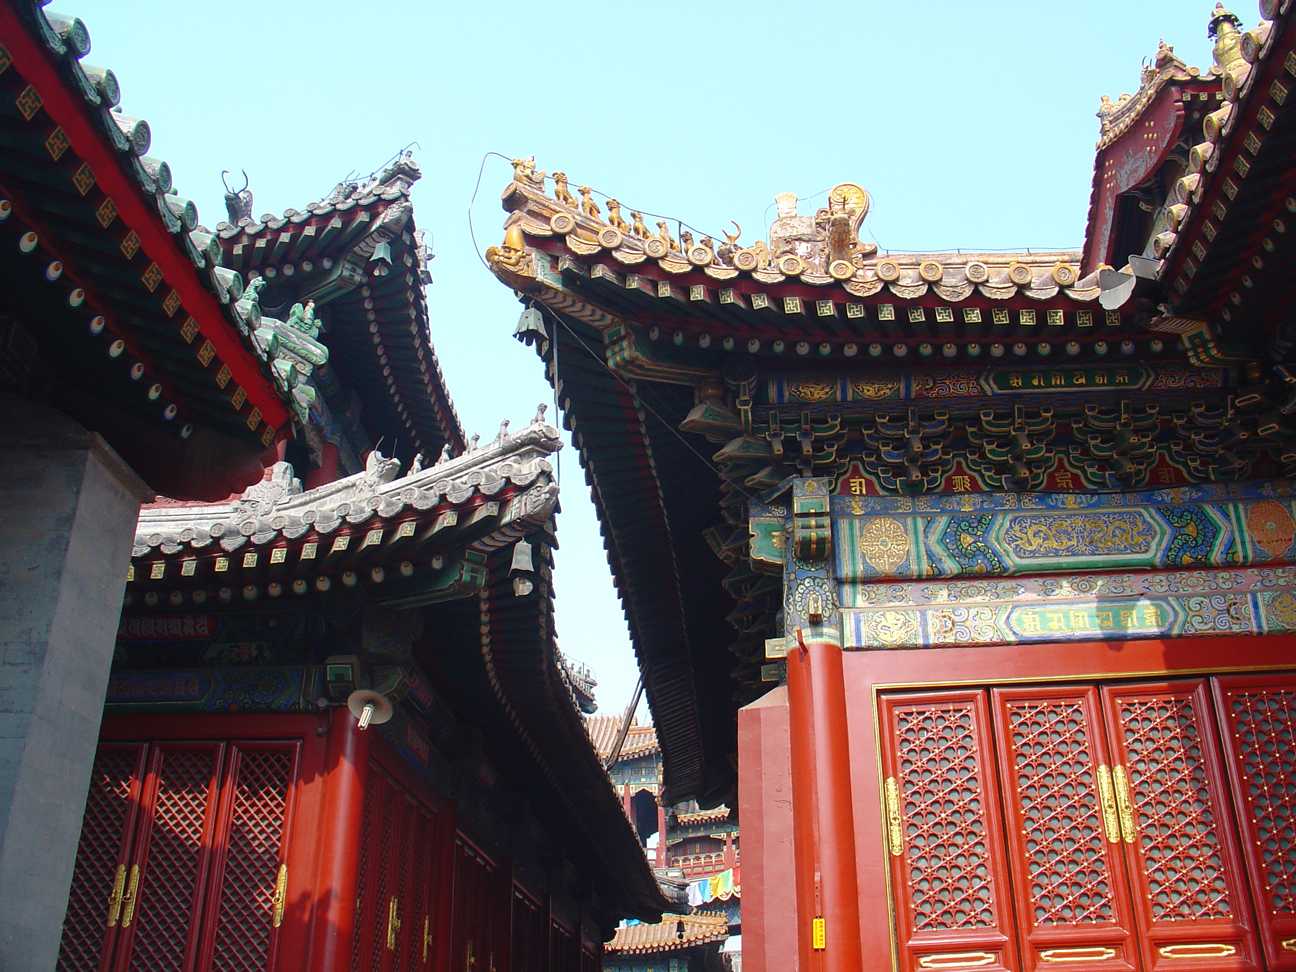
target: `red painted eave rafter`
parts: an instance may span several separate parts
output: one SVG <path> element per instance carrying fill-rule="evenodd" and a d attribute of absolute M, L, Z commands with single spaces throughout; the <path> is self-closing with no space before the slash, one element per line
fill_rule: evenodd
<path fill-rule="evenodd" d="M 143 250 L 161 268 L 165 282 L 175 289 L 186 311 L 194 317 L 203 336 L 211 342 L 220 358 L 229 366 L 234 381 L 245 390 L 250 403 L 260 409 L 263 421 L 283 432 L 290 424 L 287 410 L 251 353 L 245 349 L 227 321 L 216 298 L 204 289 L 196 275 L 194 265 L 172 240 L 159 215 L 145 206 L 139 186 L 124 172 L 115 151 L 96 130 L 80 94 L 69 91 L 46 50 L 30 34 L 10 5 L 0 2 L 0 33 L 17 69 L 41 94 L 43 108 L 65 132 L 75 153 L 90 166 L 99 185 L 117 207 L 119 216 L 139 236 Z"/>

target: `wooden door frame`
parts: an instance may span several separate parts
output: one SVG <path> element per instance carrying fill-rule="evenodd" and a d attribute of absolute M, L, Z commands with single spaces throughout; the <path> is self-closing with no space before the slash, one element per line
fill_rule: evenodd
<path fill-rule="evenodd" d="M 849 738 L 853 755 L 851 776 L 857 848 L 874 850 L 857 854 L 861 931 L 865 955 L 891 954 L 891 967 L 899 970 L 899 945 L 896 937 L 883 790 L 884 773 L 881 752 L 879 694 L 888 691 L 1072 681 L 1149 678 L 1165 680 L 1182 676 L 1296 671 L 1296 635 L 1246 635 L 1234 636 L 1024 645 L 862 650 L 843 652 Z"/>

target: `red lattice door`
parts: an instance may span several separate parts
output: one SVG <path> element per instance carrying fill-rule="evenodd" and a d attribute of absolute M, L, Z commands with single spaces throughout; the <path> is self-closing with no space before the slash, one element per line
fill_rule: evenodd
<path fill-rule="evenodd" d="M 1032 969 L 1083 963 L 1083 968 L 1098 970 L 1133 970 L 1139 968 L 1133 913 L 1121 850 L 1121 840 L 1109 758 L 1103 736 L 1098 693 L 1094 688 L 1058 686 L 993 691 L 992 696 L 1007 822 L 1008 842 L 1016 884 L 1017 923 L 1022 936 L 1023 968 Z"/>
<path fill-rule="evenodd" d="M 1231 835 L 1233 831 L 1225 783 L 1205 681 L 1106 687 L 1102 692 L 1115 761 L 1113 772 L 1126 856 L 1143 934 L 1143 970 L 1193 969 L 1259 969 L 1259 961 L 1241 865 Z"/>
<path fill-rule="evenodd" d="M 1282 675 L 1218 678 L 1215 687 L 1215 699 L 1226 745 L 1226 762 L 1241 828 L 1243 853 L 1248 863 L 1249 882 L 1259 916 L 1260 937 L 1268 966 L 1274 972 L 1296 969 L 1296 676 Z"/>
<path fill-rule="evenodd" d="M 130 862 L 119 925 L 120 931 L 113 968 L 121 972 L 187 972 L 195 958 L 198 922 L 211 853 L 223 745 L 218 743 L 155 743 L 143 785 L 142 822 Z"/>
<path fill-rule="evenodd" d="M 207 911 L 198 970 L 210 968 L 214 972 L 260 972 L 275 967 L 279 931 L 286 911 L 288 871 L 286 850 L 300 751 L 300 743 L 232 743 L 220 806 L 212 879 L 213 899 Z"/>
<path fill-rule="evenodd" d="M 143 744 L 106 744 L 99 746 L 93 766 L 57 965 L 58 972 L 97 972 L 108 967 L 119 928 L 122 900 L 128 876 L 132 834 L 137 824 L 147 746 Z"/>
<path fill-rule="evenodd" d="M 987 700 L 983 692 L 944 692 L 884 697 L 881 706 L 887 830 L 902 968 L 908 970 L 971 966 L 987 970 L 1018 968 L 992 737 Z"/>
<path fill-rule="evenodd" d="M 403 920 L 405 929 L 404 946 L 406 956 L 403 967 L 413 970 L 431 969 L 436 958 L 437 904 L 436 896 L 437 878 L 437 818 L 427 809 L 418 803 L 411 803 L 410 814 L 411 849 L 407 857 L 414 870 L 410 876 L 411 889 L 408 895 L 406 916 Z"/>
<path fill-rule="evenodd" d="M 352 972 L 372 972 L 373 955 L 369 946 L 376 934 L 377 920 L 377 907 L 373 884 L 380 851 L 380 837 L 384 796 L 387 790 L 386 776 L 375 764 L 371 763 L 363 806 L 361 832 L 361 849 L 358 868 L 355 928 L 352 946 Z"/>
<path fill-rule="evenodd" d="M 492 890 L 497 869 L 494 863 L 460 834 L 455 842 L 452 932 L 452 969 L 467 972 L 490 972 L 496 966 L 494 933 L 496 904 L 493 899 Z"/>
<path fill-rule="evenodd" d="M 515 885 L 512 892 L 512 944 L 511 951 L 513 972 L 548 972 L 546 939 L 548 922 L 546 912 L 540 903 Z"/>

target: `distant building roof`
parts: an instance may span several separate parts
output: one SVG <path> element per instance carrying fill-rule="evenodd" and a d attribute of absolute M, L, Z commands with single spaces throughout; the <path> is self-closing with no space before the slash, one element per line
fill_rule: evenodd
<path fill-rule="evenodd" d="M 601 759 L 606 760 L 611 753 L 616 741 L 623 717 L 619 715 L 588 716 L 585 721 L 592 742 Z M 640 725 L 633 719 L 618 757 L 618 761 L 629 759 L 660 752 L 654 725 Z"/>
<path fill-rule="evenodd" d="M 726 940 L 729 935 L 727 918 L 723 915 L 696 914 L 687 916 L 664 915 L 660 924 L 637 924 L 618 928 L 614 937 L 604 948 L 608 954 L 640 954 L 669 951 Z"/>
<path fill-rule="evenodd" d="M 695 812 L 677 813 L 677 821 L 680 826 L 703 824 L 727 820 L 730 815 L 730 810 L 726 805 L 722 804 L 712 809 Z"/>

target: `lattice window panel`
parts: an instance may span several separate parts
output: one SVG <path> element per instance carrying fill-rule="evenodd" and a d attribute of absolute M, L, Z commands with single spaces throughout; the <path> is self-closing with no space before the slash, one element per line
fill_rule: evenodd
<path fill-rule="evenodd" d="M 1232 691 L 1226 701 L 1227 715 L 1233 726 L 1235 754 L 1246 788 L 1244 795 L 1253 821 L 1251 827 L 1263 873 L 1260 881 L 1269 899 L 1260 902 L 1262 909 L 1277 914 L 1296 915 L 1296 690 Z"/>
<path fill-rule="evenodd" d="M 265 967 L 271 945 L 273 900 L 276 888 L 293 756 L 292 752 L 284 750 L 261 751 L 245 749 L 239 753 L 230 814 L 227 850 L 211 964 L 212 972 L 261 972 Z"/>
<path fill-rule="evenodd" d="M 896 753 L 898 760 L 901 815 L 904 822 L 908 889 L 915 932 L 998 926 L 990 872 L 990 853 L 982 792 L 984 786 L 982 760 L 975 724 L 976 713 L 972 702 L 897 709 Z"/>
<path fill-rule="evenodd" d="M 366 930 L 372 925 L 375 912 L 373 896 L 368 887 L 370 864 L 376 853 L 376 822 L 380 819 L 383 785 L 381 773 L 371 764 L 362 813 L 361 852 L 358 866 L 357 895 L 351 966 L 352 972 L 359 972 Z"/>
<path fill-rule="evenodd" d="M 1126 751 L 1129 780 L 1153 918 L 1157 921 L 1232 917 L 1204 756 L 1202 741 L 1192 697 L 1120 697 L 1116 703 Z"/>
<path fill-rule="evenodd" d="M 139 767 L 140 751 L 138 747 L 132 750 L 100 749 L 94 761 L 57 965 L 58 972 L 95 972 L 100 966 L 108 915 L 108 900 L 113 888 L 117 867 L 123 856 L 131 793 Z"/>
<path fill-rule="evenodd" d="M 1078 699 L 1050 699 L 1038 701 L 1012 701 L 1007 706 L 1013 765 L 1022 820 L 1034 918 L 1037 925 L 1060 925 L 1114 920 L 1110 875 L 1103 845 L 1105 839 L 1088 723 L 1083 702 Z"/>
<path fill-rule="evenodd" d="M 434 818 L 422 806 L 415 809 L 416 821 L 412 858 L 415 869 L 412 879 L 413 892 L 411 896 L 409 935 L 411 961 L 410 968 L 417 969 L 430 967 L 435 957 L 435 944 L 437 936 L 436 911 L 433 884 L 437 876 L 434 856 L 436 847 Z"/>
<path fill-rule="evenodd" d="M 397 884 L 395 871 L 398 864 L 400 814 L 401 810 L 398 792 L 390 780 L 383 778 L 383 808 L 381 829 L 377 835 L 378 857 L 374 863 L 377 870 L 373 899 L 374 919 L 372 935 L 368 948 L 370 956 L 368 968 L 377 972 L 380 968 L 387 941 L 389 899 L 396 891 Z"/>
<path fill-rule="evenodd" d="M 141 972 L 180 972 L 184 962 L 187 936 L 197 896 L 209 795 L 218 754 L 216 750 L 200 752 L 164 752 L 159 754 L 158 779 L 146 861 L 142 869 L 129 968 Z"/>

